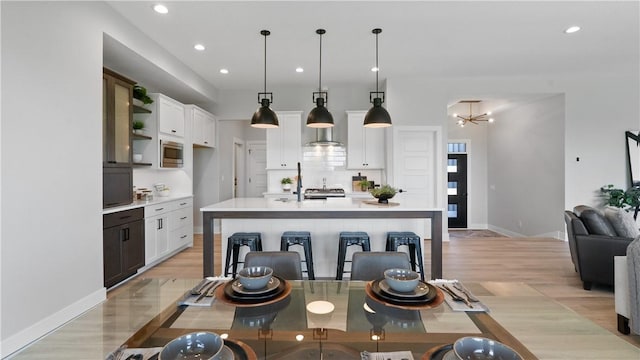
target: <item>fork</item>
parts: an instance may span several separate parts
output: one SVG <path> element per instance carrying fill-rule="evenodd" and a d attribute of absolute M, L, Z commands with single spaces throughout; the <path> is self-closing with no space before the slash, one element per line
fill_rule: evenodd
<path fill-rule="evenodd" d="M 461 297 L 446 284 L 442 284 L 442 289 L 443 287 L 450 296 L 451 294 L 452 299 L 455 301 L 460 301 L 464 302 L 467 307 L 472 308 L 473 308 L 472 304 L 465 298 Z"/>
<path fill-rule="evenodd" d="M 461 283 L 456 282 L 454 284 L 453 282 L 453 287 L 463 293 L 466 297 L 468 301 L 473 302 L 479 302 L 479 300 L 474 296 L 465 288 L 460 284 Z"/>

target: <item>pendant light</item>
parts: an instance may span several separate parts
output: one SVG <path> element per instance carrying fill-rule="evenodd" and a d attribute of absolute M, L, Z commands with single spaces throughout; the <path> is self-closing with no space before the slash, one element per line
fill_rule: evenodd
<path fill-rule="evenodd" d="M 264 36 L 264 77 L 264 92 L 258 92 L 258 103 L 262 105 L 260 106 L 253 115 L 251 121 L 251 126 L 258 128 L 277 128 L 279 124 L 277 116 L 274 111 L 269 108 L 269 104 L 273 102 L 273 97 L 272 93 L 266 91 L 266 38 L 270 35 L 270 31 L 261 29 L 260 34 Z"/>
<path fill-rule="evenodd" d="M 320 37 L 320 52 L 319 81 L 318 92 L 313 92 L 312 100 L 317 106 L 309 112 L 307 120 L 307 126 L 313 128 L 326 128 L 334 126 L 333 118 L 331 114 L 324 105 L 328 102 L 328 93 L 322 90 L 321 82 L 322 44 L 322 35 L 327 32 L 323 29 L 317 29 L 316 32 Z"/>
<path fill-rule="evenodd" d="M 378 60 L 378 34 L 382 32 L 381 28 L 376 28 L 371 31 L 376 37 L 376 63 L 375 67 L 376 77 L 376 92 L 370 92 L 370 102 L 373 103 L 373 107 L 366 113 L 364 120 L 364 126 L 372 128 L 388 127 L 392 125 L 390 116 L 386 109 L 381 106 L 384 101 L 384 92 L 379 91 L 378 84 L 378 75 L 379 71 Z"/>

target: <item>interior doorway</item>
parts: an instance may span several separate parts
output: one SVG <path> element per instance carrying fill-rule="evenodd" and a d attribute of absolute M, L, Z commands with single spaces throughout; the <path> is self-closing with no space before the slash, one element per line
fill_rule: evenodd
<path fill-rule="evenodd" d="M 248 197 L 263 197 L 263 193 L 267 192 L 267 182 L 266 159 L 266 141 L 247 141 L 247 189 L 246 193 Z"/>
<path fill-rule="evenodd" d="M 233 167 L 232 172 L 233 176 L 232 183 L 232 194 L 233 198 L 240 197 L 245 197 L 245 186 L 241 180 L 245 178 L 245 158 L 244 151 L 245 145 L 243 141 L 234 137 L 233 144 Z"/>

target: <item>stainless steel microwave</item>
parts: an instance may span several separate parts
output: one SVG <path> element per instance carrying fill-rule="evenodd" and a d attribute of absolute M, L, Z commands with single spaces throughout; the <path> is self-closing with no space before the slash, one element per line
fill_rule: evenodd
<path fill-rule="evenodd" d="M 184 161 L 183 148 L 183 144 L 181 143 L 170 141 L 160 140 L 160 147 L 161 151 L 160 154 L 161 158 L 160 167 L 169 168 L 179 168 L 183 167 Z"/>

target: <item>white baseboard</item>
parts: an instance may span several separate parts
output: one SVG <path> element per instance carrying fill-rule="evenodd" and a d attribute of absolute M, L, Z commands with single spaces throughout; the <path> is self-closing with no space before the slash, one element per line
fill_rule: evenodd
<path fill-rule="evenodd" d="M 49 316 L 21 331 L 5 339 L 0 342 L 0 358 L 4 358 L 26 346 L 40 338 L 97 305 L 106 300 L 106 288 L 100 288 L 100 289 L 79 300 L 57 312 Z"/>
<path fill-rule="evenodd" d="M 525 235 L 521 234 L 505 229 L 496 226 L 490 225 L 488 225 L 488 229 L 504 236 L 511 237 L 526 237 Z"/>

